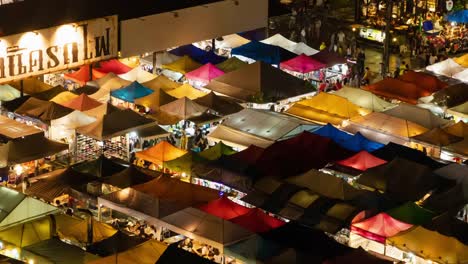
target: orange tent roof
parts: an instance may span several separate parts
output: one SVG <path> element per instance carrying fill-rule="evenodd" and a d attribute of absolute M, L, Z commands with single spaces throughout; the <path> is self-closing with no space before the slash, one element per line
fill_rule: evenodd
<path fill-rule="evenodd" d="M 385 79 L 374 84 L 370 85 L 364 87 L 364 89 L 370 91 L 374 94 L 393 99 L 398 99 L 398 100 L 412 104 L 416 104 L 418 99 L 425 96 L 430 96 L 431 92 L 425 90 L 413 83 L 404 81 L 398 79 L 390 78 L 385 78 Z"/>
<path fill-rule="evenodd" d="M 187 153 L 187 151 L 175 147 L 166 141 L 163 141 L 150 148 L 136 153 L 136 157 L 162 166 L 164 162 L 172 160 L 177 158 Z"/>
<path fill-rule="evenodd" d="M 426 73 L 420 72 L 411 71 L 407 71 L 406 73 L 399 77 L 400 80 L 413 83 L 417 85 L 419 87 L 428 92 L 433 93 L 440 90 L 445 88 L 448 86 L 447 83 L 443 82 L 440 80 L 435 76 Z"/>
<path fill-rule="evenodd" d="M 86 83 L 86 82 L 90 81 L 90 65 L 85 65 L 81 67 L 80 66 L 79 70 L 75 71 L 71 73 L 66 73 L 64 74 L 64 78 L 75 82 L 79 84 L 80 86 L 84 86 Z"/>
<path fill-rule="evenodd" d="M 77 110 L 81 111 L 85 111 L 96 108 L 97 107 L 103 104 L 91 98 L 85 94 L 81 94 L 81 95 L 63 104 L 64 106 Z"/>

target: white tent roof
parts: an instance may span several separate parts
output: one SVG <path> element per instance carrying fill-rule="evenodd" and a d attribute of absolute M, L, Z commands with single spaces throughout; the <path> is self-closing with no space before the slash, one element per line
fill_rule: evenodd
<path fill-rule="evenodd" d="M 183 74 L 178 72 L 173 71 L 165 69 L 160 73 L 163 75 L 167 77 L 172 80 L 177 81 L 183 77 Z"/>
<path fill-rule="evenodd" d="M 216 40 L 215 44 L 217 49 L 218 48 L 229 49 L 235 48 L 241 46 L 250 42 L 251 41 L 237 34 L 230 34 L 232 35 L 223 36 L 223 40 L 221 41 Z"/>
<path fill-rule="evenodd" d="M 50 137 L 53 139 L 60 139 L 66 137 L 74 132 L 76 128 L 90 124 L 97 120 L 96 118 L 89 116 L 84 113 L 80 111 L 74 111 L 69 114 L 58 119 L 51 120 L 50 132 Z"/>
<path fill-rule="evenodd" d="M 292 52 L 299 55 L 302 54 L 309 56 L 313 55 L 319 52 L 318 50 L 314 49 L 306 44 L 302 42 L 300 42 L 293 46 Z"/>
<path fill-rule="evenodd" d="M 7 84 L 3 84 L 5 85 L 0 85 L 0 101 L 10 101 L 19 97 L 20 97 L 20 91 Z"/>
<path fill-rule="evenodd" d="M 181 57 L 170 53 L 166 51 L 164 52 L 158 52 L 156 55 L 156 66 L 157 68 L 161 68 L 163 64 L 169 64 L 181 58 Z M 141 59 L 141 63 L 146 63 L 144 64 L 152 65 L 153 61 L 153 55 L 151 54 Z"/>
<path fill-rule="evenodd" d="M 125 80 L 133 82 L 134 81 L 138 81 L 136 82 L 142 83 L 150 81 L 156 78 L 158 76 L 146 71 L 140 67 L 135 67 L 135 68 L 124 74 L 117 75 L 121 78 Z"/>
<path fill-rule="evenodd" d="M 388 102 L 382 99 L 370 92 L 359 88 L 345 87 L 335 92 L 333 92 L 334 94 L 345 98 L 357 105 L 364 108 L 370 109 L 373 111 L 379 112 L 395 107 L 396 105 Z"/>
<path fill-rule="evenodd" d="M 413 122 L 426 128 L 431 129 L 449 124 L 450 122 L 449 120 L 443 119 L 433 114 L 430 110 L 422 108 L 413 105 L 402 103 L 396 107 L 385 111 L 382 113 Z"/>
<path fill-rule="evenodd" d="M 268 38 L 261 41 L 263 43 L 278 46 L 290 51 L 293 52 L 294 48 L 295 47 L 297 43 L 290 40 L 278 33 Z"/>
<path fill-rule="evenodd" d="M 463 82 L 468 82 L 468 69 L 466 69 L 453 75 L 452 78 L 457 79 Z"/>
<path fill-rule="evenodd" d="M 458 73 L 459 73 L 465 70 L 465 68 L 454 61 L 453 59 L 449 58 L 449 59 L 427 66 L 426 69 L 435 73 L 449 77 L 451 77 Z"/>
<path fill-rule="evenodd" d="M 462 104 L 451 108 L 447 110 L 448 113 L 461 118 L 468 119 L 468 102 L 466 102 Z"/>
<path fill-rule="evenodd" d="M 41 217 L 55 212 L 59 209 L 48 204 L 27 196 L 21 193 L 14 190 L 9 189 L 5 187 L 0 187 L 0 229 L 6 228 L 12 225 L 27 221 L 30 221 L 36 218 Z"/>
<path fill-rule="evenodd" d="M 211 141 L 218 142 L 222 141 L 225 144 L 240 150 L 247 149 L 250 145 L 254 145 L 262 148 L 266 148 L 274 143 L 274 141 L 266 139 L 250 134 L 234 129 L 227 127 L 223 125 L 219 125 L 216 129 L 209 134 L 208 137 Z"/>

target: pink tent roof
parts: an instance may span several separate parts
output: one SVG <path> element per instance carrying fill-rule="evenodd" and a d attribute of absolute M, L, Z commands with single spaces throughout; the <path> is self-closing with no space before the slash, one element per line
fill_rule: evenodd
<path fill-rule="evenodd" d="M 402 222 L 393 218 L 389 215 L 385 213 L 380 213 L 374 216 L 367 219 L 361 221 L 360 218 L 363 218 L 365 214 L 362 212 L 356 216 L 351 226 L 351 230 L 356 233 L 364 237 L 381 243 L 385 243 L 385 239 L 396 235 L 401 232 L 406 230 L 412 227 L 413 225 Z"/>
<path fill-rule="evenodd" d="M 132 68 L 123 63 L 116 59 L 100 62 L 100 67 L 92 70 L 94 79 L 98 79 L 104 77 L 107 73 L 111 73 L 111 72 L 117 75 L 122 74 L 129 72 Z"/>
<path fill-rule="evenodd" d="M 323 68 L 327 65 L 319 61 L 304 54 L 302 54 L 298 56 L 289 60 L 282 62 L 280 65 L 281 68 L 296 72 L 303 73 L 307 73 L 309 72 L 318 70 Z"/>
<path fill-rule="evenodd" d="M 246 214 L 252 210 L 252 209 L 243 206 L 238 204 L 223 196 L 218 199 L 201 206 L 198 208 L 208 213 L 223 219 L 228 220 L 232 219 L 239 216 Z"/>
<path fill-rule="evenodd" d="M 210 82 L 211 80 L 224 74 L 224 72 L 211 63 L 208 63 L 190 72 L 186 73 L 186 78 L 192 80 L 201 82 L 206 83 Z"/>
<path fill-rule="evenodd" d="M 387 163 L 387 161 L 380 159 L 375 156 L 364 150 L 346 159 L 337 162 L 335 163 L 346 167 L 350 167 L 361 171 L 365 171 L 370 168 L 374 167 Z"/>
<path fill-rule="evenodd" d="M 75 71 L 71 73 L 66 73 L 64 74 L 64 78 L 75 82 L 79 84 L 80 86 L 84 86 L 86 83 L 86 82 L 90 81 L 90 65 L 85 65 L 81 67 L 80 66 L 79 70 Z"/>
<path fill-rule="evenodd" d="M 230 220 L 230 221 L 243 227 L 253 232 L 257 233 L 261 233 L 266 232 L 270 230 L 275 229 L 285 224 L 286 223 L 276 218 L 272 217 L 265 213 L 261 209 L 256 208 L 245 214 L 237 217 Z"/>

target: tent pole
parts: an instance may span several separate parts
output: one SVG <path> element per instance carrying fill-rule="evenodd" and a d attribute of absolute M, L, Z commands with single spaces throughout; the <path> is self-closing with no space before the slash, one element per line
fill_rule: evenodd
<path fill-rule="evenodd" d="M 89 79 L 92 80 L 93 80 L 93 76 L 92 71 L 93 69 L 92 64 L 89 64 Z"/>
<path fill-rule="evenodd" d="M 152 71 L 153 74 L 156 74 L 156 68 L 157 56 L 157 52 L 153 52 L 152 63 L 153 68 Z"/>
<path fill-rule="evenodd" d="M 23 80 L 20 80 L 20 97 L 23 97 L 24 95 L 24 84 Z"/>
<path fill-rule="evenodd" d="M 215 39 L 212 39 L 212 48 L 211 50 L 214 54 L 216 49 L 216 44 Z"/>

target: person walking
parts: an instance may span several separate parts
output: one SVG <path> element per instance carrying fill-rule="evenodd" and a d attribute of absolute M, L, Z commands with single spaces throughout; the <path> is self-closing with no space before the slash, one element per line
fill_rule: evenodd
<path fill-rule="evenodd" d="M 335 42 L 336 34 L 334 33 L 332 33 L 330 38 L 330 42 L 329 51 L 333 51 L 335 46 Z"/>

